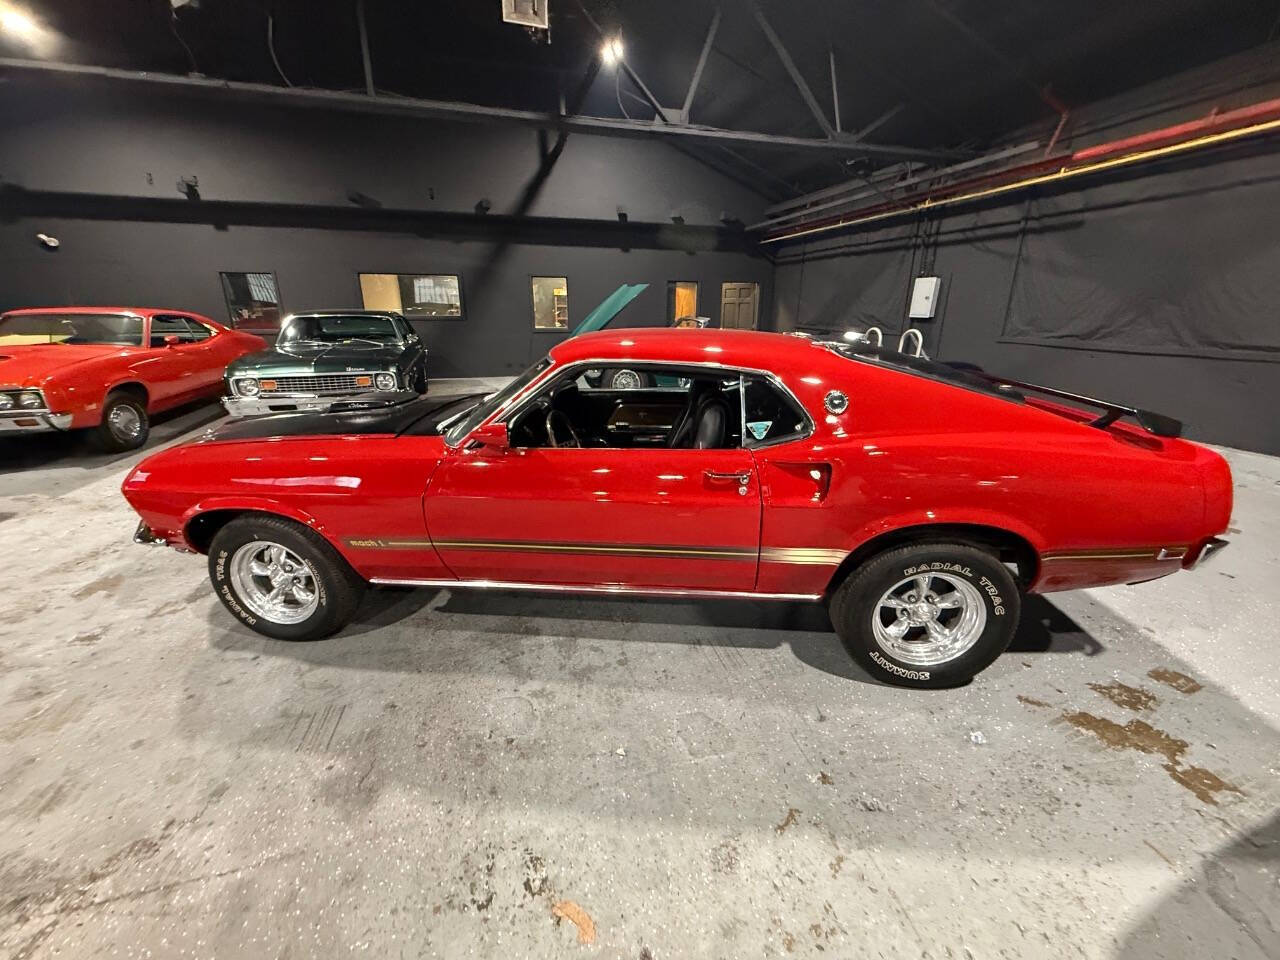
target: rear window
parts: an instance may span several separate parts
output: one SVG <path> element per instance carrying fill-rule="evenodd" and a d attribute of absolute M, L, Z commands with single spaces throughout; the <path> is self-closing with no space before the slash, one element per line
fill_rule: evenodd
<path fill-rule="evenodd" d="M 861 343 L 825 342 L 821 346 L 851 360 L 866 362 L 1015 402 L 1021 403 L 1024 399 L 1021 393 L 1011 388 L 1002 388 L 973 372 L 963 364 L 953 364 L 912 356 L 887 347 L 877 347 Z"/>

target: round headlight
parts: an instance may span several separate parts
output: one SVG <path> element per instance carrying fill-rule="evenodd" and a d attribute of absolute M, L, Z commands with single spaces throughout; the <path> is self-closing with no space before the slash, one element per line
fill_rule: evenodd
<path fill-rule="evenodd" d="M 237 393 L 242 396 L 249 397 L 254 397 L 258 395 L 260 391 L 259 381 L 255 378 L 242 378 L 236 380 L 234 385 Z"/>
<path fill-rule="evenodd" d="M 0 393 L 0 411 L 5 411 L 13 409 L 15 405 L 14 397 L 10 394 Z"/>
<path fill-rule="evenodd" d="M 17 398 L 17 403 L 20 408 L 25 409 L 36 409 L 43 406 L 43 398 L 38 392 L 27 391 L 19 394 Z"/>
<path fill-rule="evenodd" d="M 390 391 L 396 389 L 397 384 L 395 374 L 388 372 L 381 372 L 374 375 L 374 384 L 376 388 L 381 391 Z"/>

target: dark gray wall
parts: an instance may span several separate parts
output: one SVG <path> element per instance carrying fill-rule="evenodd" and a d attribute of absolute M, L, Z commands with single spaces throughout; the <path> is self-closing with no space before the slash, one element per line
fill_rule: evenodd
<path fill-rule="evenodd" d="M 433 377 L 501 375 L 518 371 L 565 335 L 533 330 L 529 279 L 532 274 L 568 277 L 571 321 L 573 326 L 622 281 L 652 284 L 624 313 L 618 325 L 646 325 L 664 322 L 667 279 L 700 281 L 701 309 L 718 319 L 719 283 L 728 280 L 753 280 L 770 290 L 772 268 L 767 260 L 741 254 L 520 243 L 507 244 L 498 252 L 492 242 L 440 240 L 393 232 L 246 226 L 26 218 L 0 226 L 0 257 L 4 261 L 1 298 L 5 306 L 64 303 L 175 305 L 198 310 L 225 322 L 227 313 L 218 279 L 218 270 L 275 270 L 285 310 L 360 305 L 357 271 L 460 273 L 463 279 L 464 320 L 414 321 L 431 349 L 430 368 Z M 62 244 L 57 253 L 47 254 L 28 240 L 37 230 L 58 236 Z"/>
<path fill-rule="evenodd" d="M 937 318 L 919 322 L 932 357 L 975 362 L 1003 375 L 1098 396 L 1163 412 L 1185 421 L 1189 437 L 1280 454 L 1280 336 L 1280 237 L 1273 214 L 1280 205 L 1280 157 L 1275 144 L 1261 143 L 1240 151 L 1143 171 L 1142 176 L 1055 194 L 1034 193 L 1013 204 L 921 218 L 864 233 L 825 239 L 781 250 L 775 277 L 776 322 L 779 328 L 881 325 L 894 341 L 907 324 L 907 300 L 913 276 L 938 275 L 944 280 Z"/>
<path fill-rule="evenodd" d="M 178 177 L 196 175 L 204 200 L 317 205 L 348 205 L 352 192 L 363 194 L 388 209 L 471 212 L 479 199 L 489 198 L 494 213 L 513 213 L 539 166 L 538 131 L 510 125 L 450 123 L 247 102 L 236 98 L 85 80 L 78 84 L 13 76 L 0 86 L 0 177 L 27 190 L 173 199 Z M 719 225 L 723 214 L 753 223 L 765 202 L 761 197 L 661 142 L 575 134 L 525 213 L 530 216 L 615 220 L 621 205 L 632 221 L 670 222 L 676 215 L 691 225 Z"/>
<path fill-rule="evenodd" d="M 414 322 L 431 346 L 433 376 L 499 375 L 520 369 L 564 335 L 533 331 L 529 284 L 531 274 L 568 277 L 571 326 L 623 281 L 652 284 L 622 316 L 627 325 L 663 323 L 668 279 L 700 282 L 700 312 L 718 320 L 720 283 L 749 280 L 761 284 L 761 325 L 771 318 L 772 264 L 721 218 L 752 219 L 765 202 L 758 196 L 663 143 L 573 135 L 547 176 L 539 178 L 539 134 L 522 128 L 436 123 L 257 105 L 173 93 L 123 95 L 109 84 L 76 89 L 19 83 L 0 90 L 0 308 L 69 303 L 162 305 L 193 309 L 227 320 L 218 271 L 275 272 L 285 310 L 360 306 L 357 272 L 456 273 L 462 276 L 465 319 Z M 177 191 L 177 178 L 195 175 L 201 199 L 187 201 Z M 62 245 L 52 253 L 35 242 L 36 232 L 57 236 Z M 491 202 L 490 214 L 477 217 L 473 207 L 483 197 Z"/>
<path fill-rule="evenodd" d="M 1184 421 L 1192 438 L 1280 454 L 1280 238 L 1274 219 L 1280 204 L 1280 140 L 1273 135 L 1198 153 L 1019 194 L 1004 202 L 941 209 L 867 229 L 831 234 L 775 247 L 775 322 L 778 328 L 882 325 L 894 344 L 907 323 L 907 300 L 913 277 L 936 275 L 944 280 L 937 318 L 919 322 L 931 356 L 975 362 L 1000 374 L 1165 412 Z M 1280 43 L 1274 43 L 1073 112 L 1060 145 L 1065 149 L 1089 146 L 1280 96 L 1275 64 Z M 1013 135 L 1011 142 L 1048 137 L 1052 124 Z"/>

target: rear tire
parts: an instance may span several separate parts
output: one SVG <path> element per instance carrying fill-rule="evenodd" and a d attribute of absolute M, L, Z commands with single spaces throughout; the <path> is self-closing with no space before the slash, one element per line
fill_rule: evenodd
<path fill-rule="evenodd" d="M 886 551 L 861 566 L 834 591 L 829 606 L 832 622 L 850 652 L 869 673 L 886 683 L 922 688 L 950 687 L 965 683 L 992 663 L 1008 646 L 1016 630 L 1020 612 L 1020 592 L 1009 570 L 994 556 L 978 547 L 957 543 L 925 543 Z"/>
<path fill-rule="evenodd" d="M 104 452 L 116 453 L 137 449 L 143 446 L 148 439 L 150 425 L 145 401 L 134 392 L 118 391 L 108 395 L 103 405 L 101 423 L 93 429 L 92 438 L 94 445 Z"/>
<path fill-rule="evenodd" d="M 216 594 L 231 613 L 254 631 L 274 639 L 304 641 L 324 638 L 343 628 L 355 613 L 366 586 L 332 545 L 314 531 L 293 521 L 264 514 L 246 514 L 227 523 L 214 537 L 208 553 L 209 574 Z"/>

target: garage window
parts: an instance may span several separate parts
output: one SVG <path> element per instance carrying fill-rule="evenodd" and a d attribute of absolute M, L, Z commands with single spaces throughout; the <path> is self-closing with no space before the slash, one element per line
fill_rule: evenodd
<path fill-rule="evenodd" d="M 672 325 L 689 325 L 678 323 L 682 320 L 692 320 L 697 317 L 698 305 L 698 283 L 694 281 L 668 281 L 668 322 Z"/>
<path fill-rule="evenodd" d="M 277 332 L 280 324 L 280 301 L 275 275 L 271 273 L 254 273 L 222 272 L 220 276 L 231 324 L 234 328 L 252 331 Z"/>
<path fill-rule="evenodd" d="M 567 330 L 569 323 L 567 277 L 540 277 L 531 277 L 533 317 L 535 330 Z"/>
<path fill-rule="evenodd" d="M 359 273 L 359 281 L 364 309 L 396 312 L 413 319 L 459 319 L 463 317 L 460 276 L 456 275 Z"/>

